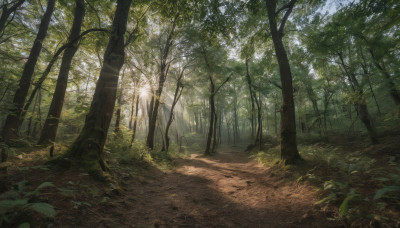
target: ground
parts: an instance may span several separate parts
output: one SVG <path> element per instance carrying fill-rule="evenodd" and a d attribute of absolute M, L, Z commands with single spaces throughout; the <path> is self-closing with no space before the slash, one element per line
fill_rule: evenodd
<path fill-rule="evenodd" d="M 327 227 L 331 225 L 320 212 L 316 211 L 314 204 L 318 199 L 311 188 L 305 185 L 280 182 L 268 175 L 268 168 L 263 167 L 253 160 L 249 159 L 247 154 L 240 148 L 234 149 L 230 148 L 221 151 L 213 157 L 204 157 L 198 154 L 192 154 L 189 158 L 178 160 L 177 169 L 164 174 L 152 173 L 153 176 L 146 177 L 150 181 L 140 182 L 133 182 L 127 185 L 122 197 L 112 201 L 112 207 L 105 206 L 97 210 L 96 214 L 103 216 L 92 219 L 96 227 L 233 227 Z"/>
<path fill-rule="evenodd" d="M 47 149 L 23 153 L 15 157 L 8 169 L 7 175 L 0 175 L 0 193 L 16 187 L 21 180 L 26 180 L 27 189 L 23 195 L 45 182 L 51 182 L 54 186 L 44 188 L 28 201 L 50 203 L 58 214 L 53 218 L 47 218 L 24 207 L 7 223 L 5 227 L 15 227 L 24 222 L 28 222 L 34 227 L 294 227 L 367 227 L 364 225 L 370 223 L 369 227 L 393 227 L 385 219 L 374 225 L 362 217 L 362 221 L 357 223 L 338 219 L 338 205 L 333 207 L 315 203 L 325 196 L 321 186 L 324 180 L 335 179 L 340 170 L 329 167 L 324 163 L 316 163 L 310 160 L 295 170 L 305 169 L 304 173 L 294 175 L 290 168 L 286 170 L 276 165 L 268 167 L 253 159 L 255 156 L 245 152 L 245 147 L 231 146 L 220 148 L 214 156 L 206 157 L 199 153 L 173 160 L 175 164 L 172 169 L 163 169 L 145 162 L 136 160 L 126 161 L 122 164 L 114 161 L 111 166 L 115 182 L 111 183 L 96 181 L 85 173 L 75 170 L 58 170 L 44 165 L 45 157 L 41 160 L 33 157 L 47 153 Z M 356 177 L 354 183 L 347 179 L 350 186 L 367 191 L 365 195 L 373 195 L 379 187 L 368 178 L 360 178 Z M 323 180 L 313 184 L 312 179 L 305 181 L 306 176 L 317 166 Z M 396 204 L 388 204 L 387 215 L 393 219 L 399 215 Z M 388 144 L 397 149 L 397 137 L 386 141 L 385 151 L 390 152 Z M 381 152 L 382 162 L 374 162 L 386 166 L 385 157 Z M 318 145 L 304 147 L 311 152 Z M 338 197 L 347 197 L 339 192 Z M 330 155 L 333 150 L 326 150 Z M 356 226 L 348 224 L 365 224 Z M 374 146 L 373 151 L 380 149 Z M 372 186 L 367 188 L 357 186 Z M 352 201 L 349 206 L 354 206 Z M 338 201 L 339 205 L 343 199 Z"/>

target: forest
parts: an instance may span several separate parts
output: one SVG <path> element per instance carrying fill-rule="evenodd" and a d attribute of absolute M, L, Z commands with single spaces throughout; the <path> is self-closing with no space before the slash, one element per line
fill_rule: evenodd
<path fill-rule="evenodd" d="M 0 227 L 316 227 L 400 227 L 400 2 L 395 0 L 59 0 L 0 0 Z"/>

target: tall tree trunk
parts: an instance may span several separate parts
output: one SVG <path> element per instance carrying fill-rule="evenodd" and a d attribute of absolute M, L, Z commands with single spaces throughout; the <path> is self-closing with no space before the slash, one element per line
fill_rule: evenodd
<path fill-rule="evenodd" d="M 372 57 L 373 61 L 373 62 L 378 69 L 383 75 L 389 89 L 389 93 L 396 106 L 398 106 L 398 109 L 400 109 L 400 96 L 398 90 L 397 90 L 392 78 L 391 77 L 389 73 L 385 68 L 384 65 L 380 64 L 375 55 L 372 49 L 370 49 L 370 53 Z M 400 116 L 400 111 L 399 114 Z"/>
<path fill-rule="evenodd" d="M 245 63 L 246 67 L 246 78 L 249 90 L 250 97 L 251 103 L 251 113 L 250 117 L 251 121 L 251 134 L 252 140 L 255 140 L 255 126 L 254 122 L 255 110 L 254 97 L 253 93 L 251 75 L 250 77 L 248 62 L 249 61 L 246 57 Z"/>
<path fill-rule="evenodd" d="M 258 141 L 259 142 L 261 131 L 261 103 L 260 97 L 257 98 L 255 91 L 254 93 L 254 98 L 257 108 L 257 124 L 256 137 L 252 140 L 254 140 L 254 145 L 257 145 Z"/>
<path fill-rule="evenodd" d="M 108 45 L 104 55 L 104 60 L 96 86 L 95 91 L 89 112 L 87 116 L 82 130 L 79 136 L 71 146 L 68 151 L 66 156 L 71 158 L 90 173 L 96 176 L 103 176 L 102 171 L 108 170 L 103 158 L 104 156 L 103 150 L 114 109 L 116 98 L 119 74 L 124 62 L 124 39 L 130 6 L 132 0 L 118 0 Z"/>
<path fill-rule="evenodd" d="M 162 149 L 162 151 L 168 151 L 170 143 L 170 139 L 168 135 L 168 132 L 173 120 L 174 114 L 174 109 L 181 96 L 183 90 L 183 86 L 181 82 L 181 80 L 183 77 L 185 68 L 183 68 L 180 73 L 179 77 L 178 77 L 175 91 L 173 101 L 171 105 L 170 114 L 166 125 L 165 136 L 165 148 Z"/>
<path fill-rule="evenodd" d="M 209 129 L 208 131 L 206 144 L 205 155 L 211 155 L 212 151 L 211 145 L 212 141 L 214 123 L 215 119 L 215 102 L 214 98 L 215 86 L 211 77 L 211 75 L 209 75 L 210 87 L 209 86 L 210 94 L 209 98 L 210 112 Z"/>
<path fill-rule="evenodd" d="M 45 145 L 54 142 L 56 137 L 58 127 L 65 96 L 65 94 L 68 82 L 68 77 L 71 66 L 72 60 L 79 46 L 78 41 L 66 48 L 63 55 L 55 90 L 44 126 L 41 132 L 40 138 L 38 144 Z M 85 14 L 85 9 L 84 0 L 76 0 L 76 6 L 74 14 L 74 19 L 68 39 L 70 41 L 76 39 L 80 34 L 83 21 Z"/>
<path fill-rule="evenodd" d="M 213 133 L 213 137 L 211 149 L 211 152 L 214 153 L 216 152 L 217 136 L 217 125 L 219 120 L 218 120 L 218 116 L 216 111 L 214 114 L 214 120 Z"/>
<path fill-rule="evenodd" d="M 116 119 L 115 123 L 114 128 L 115 137 L 120 137 L 122 136 L 120 128 L 121 116 L 121 112 L 122 100 L 123 92 L 124 86 L 123 88 L 124 78 L 125 73 L 124 70 L 121 79 L 121 83 L 119 92 L 117 100 L 117 104 Z"/>
<path fill-rule="evenodd" d="M 273 0 L 265 0 L 268 13 L 269 26 L 279 67 L 282 89 L 282 98 L 281 121 L 281 159 L 287 164 L 293 164 L 302 159 L 299 154 L 297 149 L 295 115 L 292 80 L 292 76 L 288 57 L 282 41 L 283 33 L 283 29 L 288 18 L 297 0 L 293 0 L 289 2 L 285 13 L 278 29 L 276 19 L 277 15 L 276 8 L 277 1 Z"/>
<path fill-rule="evenodd" d="M 135 88 L 134 92 L 132 97 L 133 97 L 132 101 L 130 114 L 129 125 L 129 130 L 132 130 L 133 118 L 134 113 L 135 101 L 137 90 L 137 88 Z"/>
<path fill-rule="evenodd" d="M 363 62 L 361 65 L 363 70 L 363 72 L 365 76 L 369 86 L 369 88 L 371 92 L 373 98 L 377 107 L 378 115 L 381 115 L 381 111 L 378 103 L 373 89 L 370 81 L 369 72 L 367 66 L 366 60 L 361 47 L 360 48 L 360 52 Z M 372 51 L 371 52 L 372 54 Z"/>
<path fill-rule="evenodd" d="M 19 122 L 19 120 L 26 97 L 30 86 L 30 84 L 34 71 L 38 58 L 42 48 L 43 41 L 47 34 L 48 27 L 50 23 L 55 4 L 55 0 L 48 0 L 47 8 L 41 21 L 40 26 L 33 45 L 31 50 L 27 61 L 25 64 L 21 78 L 19 82 L 19 86 L 16 91 L 13 100 L 13 107 L 9 111 L 2 133 L 3 139 L 7 144 L 10 144 L 10 141 L 17 138 L 17 134 Z"/>
<path fill-rule="evenodd" d="M 379 142 L 375 128 L 372 120 L 368 111 L 368 110 L 362 88 L 359 84 L 357 79 L 354 73 L 350 72 L 346 69 L 346 65 L 345 65 L 342 53 L 338 53 L 338 55 L 343 71 L 348 78 L 352 86 L 352 88 L 353 92 L 357 92 L 359 96 L 359 101 L 357 101 L 354 105 L 360 119 L 366 128 L 369 135 L 372 143 L 374 144 L 378 144 Z"/>
<path fill-rule="evenodd" d="M 31 115 L 28 122 L 27 133 L 26 131 L 27 137 L 29 139 L 31 135 L 32 123 L 36 107 L 39 96 L 36 96 L 36 97 L 33 108 L 32 107 Z"/>
<path fill-rule="evenodd" d="M 139 101 L 140 95 L 138 92 L 138 95 L 136 97 L 135 114 L 134 117 L 134 121 L 132 131 L 132 135 L 131 139 L 130 146 L 132 146 L 132 144 L 134 141 L 136 134 L 138 113 L 139 107 Z"/>
<path fill-rule="evenodd" d="M 233 128 L 234 136 L 234 144 L 236 144 L 239 140 L 239 127 L 237 109 L 237 96 L 236 91 L 233 98 L 234 118 Z M 236 90 L 235 86 L 234 89 Z"/>
<path fill-rule="evenodd" d="M 172 27 L 169 33 L 164 47 L 161 52 L 160 71 L 158 87 L 156 91 L 154 102 L 154 107 L 152 107 L 151 117 L 149 123 L 149 129 L 146 141 L 146 146 L 152 150 L 154 149 L 154 140 L 158 113 L 158 109 L 160 104 L 160 100 L 165 82 L 167 77 L 170 64 L 167 60 L 170 53 L 170 49 L 173 43 L 173 37 L 179 15 L 179 12 L 175 17 L 172 23 Z"/>
<path fill-rule="evenodd" d="M 278 104 L 274 103 L 274 131 L 277 136 L 278 132 L 278 128 L 277 125 L 278 127 L 277 120 L 277 105 Z"/>

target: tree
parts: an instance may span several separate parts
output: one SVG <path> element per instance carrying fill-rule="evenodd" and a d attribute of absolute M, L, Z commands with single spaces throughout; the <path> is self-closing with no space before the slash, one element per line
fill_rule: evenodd
<path fill-rule="evenodd" d="M 83 0 L 76 0 L 76 6 L 74 14 L 74 18 L 68 41 L 77 40 L 65 49 L 62 59 L 55 90 L 53 96 L 48 114 L 42 130 L 38 144 L 48 144 L 55 141 L 56 136 L 62 109 L 64 101 L 65 94 L 68 82 L 68 77 L 71 66 L 72 60 L 79 46 L 78 40 L 76 39 L 80 34 L 83 21 L 85 14 L 85 6 Z"/>
<path fill-rule="evenodd" d="M 165 44 L 160 50 L 159 75 L 158 82 L 158 86 L 151 103 L 150 108 L 149 128 L 147 137 L 146 142 L 147 147 L 154 150 L 154 141 L 158 111 L 160 104 L 160 100 L 164 86 L 165 81 L 166 81 L 171 62 L 171 60 L 169 60 L 170 50 L 173 44 L 174 39 L 173 38 L 178 18 L 180 17 L 178 12 L 173 19 L 171 29 L 169 30 Z"/>
<path fill-rule="evenodd" d="M 173 100 L 171 105 L 170 114 L 167 123 L 165 131 L 165 148 L 162 148 L 162 151 L 168 151 L 170 143 L 170 139 L 168 133 L 173 120 L 174 114 L 174 109 L 182 94 L 182 93 L 184 86 L 182 82 L 184 76 L 184 72 L 187 68 L 188 66 L 186 65 L 182 67 L 182 68 L 177 79 L 176 88 L 174 94 Z"/>
<path fill-rule="evenodd" d="M 27 61 L 24 67 L 22 75 L 19 81 L 19 86 L 14 95 L 13 102 L 13 107 L 9 110 L 4 127 L 2 133 L 3 140 L 9 145 L 13 139 L 14 141 L 17 137 L 17 134 L 20 117 L 25 100 L 29 90 L 30 84 L 38 58 L 42 48 L 42 44 L 47 34 L 48 27 L 50 23 L 51 18 L 54 8 L 55 4 L 55 0 L 48 0 L 48 2 L 46 10 L 41 21 L 39 29 L 32 47 Z"/>
<path fill-rule="evenodd" d="M 65 156 L 76 162 L 82 168 L 94 175 L 98 175 L 103 176 L 103 171 L 109 170 L 104 161 L 103 150 L 112 116 L 115 104 L 120 69 L 121 69 L 124 62 L 125 48 L 124 38 L 126 30 L 131 0 L 118 0 L 108 44 L 104 56 L 104 60 L 96 86 L 89 112 L 86 117 L 85 123 L 78 137 L 70 147 Z"/>
<path fill-rule="evenodd" d="M 284 160 L 285 164 L 293 164 L 302 159 L 299 154 L 297 149 L 296 134 L 295 105 L 294 105 L 292 79 L 292 75 L 288 58 L 282 39 L 284 35 L 284 27 L 294 7 L 297 0 L 292 0 L 277 10 L 277 0 L 266 0 L 265 2 L 267 7 L 269 27 L 275 50 L 276 56 L 278 62 L 281 81 L 282 91 L 281 127 L 280 135 L 281 137 L 281 159 Z M 278 28 L 277 18 L 281 12 L 285 12 Z"/>

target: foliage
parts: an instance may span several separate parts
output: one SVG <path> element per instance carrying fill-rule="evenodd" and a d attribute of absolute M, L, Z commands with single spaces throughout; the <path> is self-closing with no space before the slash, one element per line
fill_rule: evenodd
<path fill-rule="evenodd" d="M 395 203 L 400 204 L 400 169 L 398 168 L 396 173 L 391 173 L 390 172 L 389 177 L 383 177 L 378 179 L 383 182 L 384 186 L 377 191 L 373 198 L 375 200 L 385 197 L 388 198 Z"/>
<path fill-rule="evenodd" d="M 16 221 L 28 212 L 36 212 L 48 218 L 52 218 L 57 214 L 53 206 L 47 203 L 41 202 L 34 202 L 39 195 L 41 190 L 48 187 L 55 187 L 51 182 L 44 182 L 40 184 L 37 188 L 32 191 L 27 191 L 27 181 L 22 181 L 13 185 L 13 189 L 4 193 L 0 194 L 0 212 L 1 216 L 0 221 L 0 225 L 14 224 L 21 221 Z M 23 223 L 19 225 L 22 227 L 29 227 L 29 223 Z"/>

